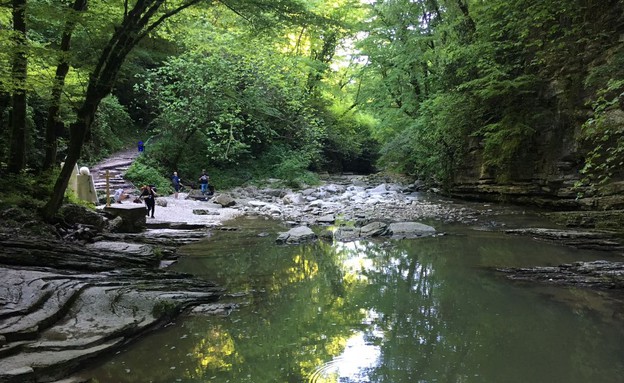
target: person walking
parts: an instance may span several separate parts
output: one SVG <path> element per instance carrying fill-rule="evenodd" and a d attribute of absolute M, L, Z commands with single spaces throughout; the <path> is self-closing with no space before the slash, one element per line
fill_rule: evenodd
<path fill-rule="evenodd" d="M 174 190 L 174 198 L 177 199 L 178 199 L 178 194 L 180 190 L 181 186 L 181 180 L 178 176 L 177 172 L 173 172 L 173 175 L 171 179 Z"/>
<path fill-rule="evenodd" d="M 201 189 L 202 194 L 204 194 L 205 196 L 207 189 L 208 191 L 209 177 L 207 174 L 205 169 L 202 170 L 202 174 L 199 178 L 199 181 Z"/>
<path fill-rule="evenodd" d="M 155 199 L 157 195 L 153 186 L 151 185 L 144 185 L 141 190 L 140 198 L 143 198 L 146 206 L 146 214 L 149 218 L 151 212 L 151 218 L 156 218 L 154 217 L 155 207 Z"/>

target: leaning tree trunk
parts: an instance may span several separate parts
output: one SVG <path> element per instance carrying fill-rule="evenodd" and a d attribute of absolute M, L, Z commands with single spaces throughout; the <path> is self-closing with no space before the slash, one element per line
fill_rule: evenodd
<path fill-rule="evenodd" d="M 58 131 L 65 128 L 59 118 L 59 114 L 62 94 L 66 77 L 70 67 L 67 57 L 67 53 L 70 49 L 71 38 L 77 22 L 78 13 L 84 11 L 87 5 L 87 0 L 75 0 L 72 9 L 72 13 L 66 23 L 61 40 L 59 59 L 57 66 L 54 82 L 52 87 L 50 103 L 47 117 L 45 137 L 45 157 L 42 169 L 47 170 L 53 167 L 56 162 L 57 150 L 57 143 Z"/>
<path fill-rule="evenodd" d="M 10 152 L 8 162 L 8 172 L 16 174 L 23 170 L 25 165 L 26 127 L 26 108 L 27 104 L 26 97 L 27 61 L 27 44 L 25 15 L 26 9 L 26 0 L 12 0 L 12 9 L 14 40 L 14 49 L 12 63 L 12 74 L 14 83 L 13 88 L 12 101 L 10 147 Z"/>
<path fill-rule="evenodd" d="M 70 127 L 70 138 L 67 156 L 60 174 L 54 186 L 53 193 L 43 210 L 43 218 L 51 222 L 62 204 L 65 191 L 74 168 L 80 158 L 81 150 L 89 131 L 100 101 L 111 91 L 120 68 L 128 54 L 139 41 L 168 18 L 193 5 L 203 0 L 188 0 L 178 7 L 159 16 L 156 21 L 149 23 L 166 0 L 144 0 L 136 2 L 133 9 L 128 12 L 104 49 L 90 78 L 84 102 L 78 111 L 76 120 Z"/>

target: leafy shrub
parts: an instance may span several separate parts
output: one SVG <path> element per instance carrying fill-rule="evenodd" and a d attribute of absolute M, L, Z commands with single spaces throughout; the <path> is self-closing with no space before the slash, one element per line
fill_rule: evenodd
<path fill-rule="evenodd" d="M 624 80 L 609 81 L 607 87 L 598 92 L 598 98 L 593 104 L 594 115 L 583 124 L 579 140 L 586 153 L 584 166 L 581 170 L 582 179 L 577 183 L 577 187 L 584 185 L 589 186 L 591 191 L 598 191 L 611 180 L 621 178 L 624 174 L 623 170 L 624 162 L 624 113 L 620 107 L 624 99 Z"/>
<path fill-rule="evenodd" d="M 17 175 L 9 174 L 3 174 L 4 186 L 0 191 L 0 209 L 10 207 L 18 207 L 33 211 L 36 211 L 44 206 L 51 192 L 54 180 L 59 170 L 57 170 L 46 174 L 34 176 L 28 172 L 25 171 Z"/>
<path fill-rule="evenodd" d="M 381 151 L 380 163 L 390 170 L 413 175 L 427 183 L 448 186 L 453 180 L 456 168 L 463 161 L 466 149 L 465 140 L 471 132 L 475 130 L 476 122 L 475 111 L 473 103 L 467 95 L 459 93 L 449 94 L 443 93 L 422 103 L 419 118 L 414 120 L 385 144 Z"/>
<path fill-rule="evenodd" d="M 147 184 L 151 185 L 155 185 L 156 189 L 159 194 L 167 193 L 171 193 L 171 185 L 169 179 L 163 176 L 159 170 L 146 165 L 139 160 L 136 160 L 130 167 L 125 174 L 125 178 L 131 181 L 135 186 L 140 187 Z"/>

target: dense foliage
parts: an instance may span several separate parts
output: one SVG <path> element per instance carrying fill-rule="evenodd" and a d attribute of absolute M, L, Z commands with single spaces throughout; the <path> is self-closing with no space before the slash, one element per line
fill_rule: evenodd
<path fill-rule="evenodd" d="M 132 171 L 138 182 L 165 183 L 174 170 L 190 183 L 207 168 L 221 188 L 261 178 L 282 178 L 293 186 L 314 182 L 313 172 L 369 172 L 381 169 L 398 171 L 429 182 L 450 187 L 467 179 L 532 182 L 564 167 L 581 172 L 577 185 L 590 185 L 589 191 L 604 192 L 605 185 L 621 179 L 624 157 L 622 96 L 624 67 L 623 6 L 618 0 L 506 1 L 432 0 L 308 0 L 211 2 L 200 0 L 155 0 L 118 2 L 15 0 L 0 6 L 0 167 L 2 174 L 26 175 L 51 174 L 61 161 L 89 164 L 140 139 L 150 144 Z M 59 173 L 46 214 L 50 216 L 58 205 L 70 174 L 69 170 Z"/>
<path fill-rule="evenodd" d="M 610 176 L 604 171 L 621 160 L 622 143 L 607 137 L 613 130 L 596 128 L 602 125 L 604 108 L 609 101 L 612 106 L 618 103 L 617 83 L 609 80 L 621 78 L 622 44 L 617 38 L 622 32 L 622 4 L 616 1 L 537 1 L 521 0 L 500 2 L 456 1 L 373 1 L 373 15 L 367 28 L 370 32 L 359 46 L 372 63 L 367 67 L 377 73 L 368 91 L 375 102 L 372 106 L 383 119 L 384 152 L 383 163 L 437 182 L 452 182 L 462 170 L 462 163 L 475 161 L 475 154 L 480 155 L 481 177 L 493 177 L 499 180 L 531 178 L 537 170 L 532 164 L 549 159 L 547 153 L 539 153 L 540 142 L 548 142 L 554 134 L 552 152 L 558 152 L 580 127 L 578 121 L 588 100 L 595 99 L 597 115 L 587 122 L 594 128 L 586 128 L 584 136 L 592 153 L 579 161 L 586 161 L 585 170 L 590 173 L 598 169 L 601 177 Z M 599 89 L 613 89 L 610 101 L 603 100 Z M 597 142 L 608 142 L 608 147 L 595 150 Z M 529 168 L 529 176 L 519 174 L 520 167 Z"/>

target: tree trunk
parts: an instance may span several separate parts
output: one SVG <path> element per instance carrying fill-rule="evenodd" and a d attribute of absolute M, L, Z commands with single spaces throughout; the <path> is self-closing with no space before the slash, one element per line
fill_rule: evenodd
<path fill-rule="evenodd" d="M 26 105 L 27 53 L 26 22 L 25 20 L 26 6 L 26 0 L 12 0 L 12 10 L 14 39 L 14 49 L 12 63 L 12 73 L 14 84 L 13 86 L 11 119 L 10 152 L 8 162 L 8 172 L 16 174 L 20 172 L 24 169 L 25 164 L 26 126 Z"/>
<path fill-rule="evenodd" d="M 66 22 L 61 41 L 59 59 L 57 66 L 54 83 L 52 87 L 50 104 L 48 110 L 45 138 L 45 157 L 42 169 L 47 170 L 53 167 L 56 163 L 58 131 L 62 124 L 59 118 L 59 114 L 62 92 L 64 87 L 65 79 L 70 67 L 66 54 L 70 49 L 70 44 L 72 36 L 77 20 L 77 14 L 72 14 Z M 76 13 L 86 10 L 87 0 L 75 0 L 72 10 Z"/>
<path fill-rule="evenodd" d="M 76 121 L 70 125 L 70 138 L 67 156 L 60 174 L 54 186 L 53 193 L 43 210 L 43 218 L 52 222 L 63 201 L 65 191 L 74 168 L 80 157 L 82 147 L 89 131 L 100 101 L 111 91 L 118 73 L 127 55 L 139 41 L 168 18 L 203 0 L 188 0 L 178 7 L 159 16 L 157 20 L 149 24 L 165 0 L 144 0 L 136 2 L 133 9 L 128 12 L 104 49 L 90 78 L 84 102 L 78 111 Z"/>

